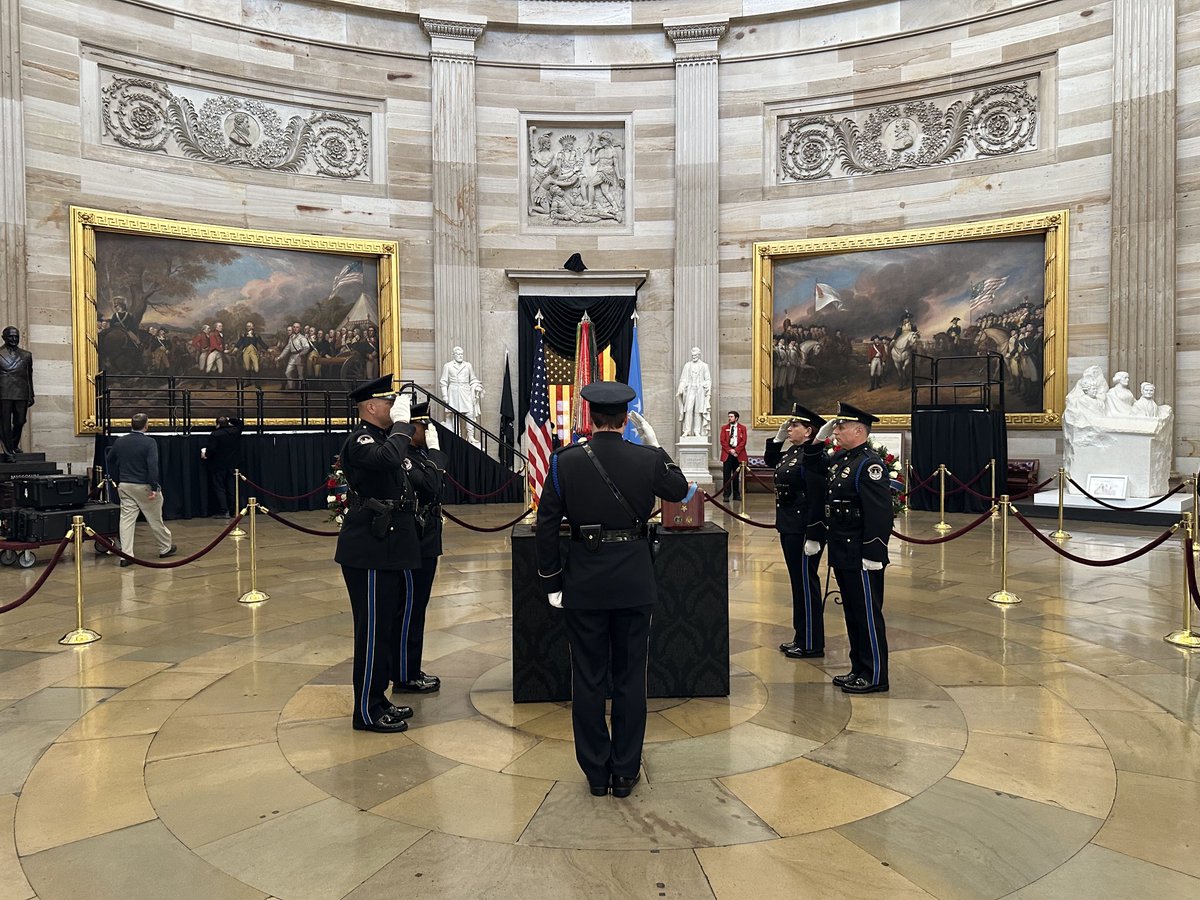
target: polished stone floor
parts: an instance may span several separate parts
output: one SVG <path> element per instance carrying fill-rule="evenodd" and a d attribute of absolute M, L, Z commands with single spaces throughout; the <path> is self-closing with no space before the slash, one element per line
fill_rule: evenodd
<path fill-rule="evenodd" d="M 331 539 L 301 535 L 268 521 L 260 527 L 259 584 L 272 598 L 257 607 L 235 602 L 249 585 L 247 545 L 229 541 L 198 562 L 171 571 L 125 568 L 86 552 L 87 624 L 104 637 L 88 647 L 64 648 L 56 640 L 74 626 L 72 567 L 62 566 L 31 603 L 0 617 L 0 899 L 278 898 L 517 897 L 1194 898 L 1200 891 L 1200 660 L 1163 642 L 1183 617 L 1179 540 L 1117 569 L 1067 562 L 1014 528 L 1009 586 L 1024 602 L 1001 609 L 985 599 L 1000 586 L 999 527 L 990 523 L 946 546 L 893 543 L 886 602 L 891 656 L 891 693 L 850 698 L 828 684 L 828 674 L 847 670 L 845 630 L 838 607 L 827 610 L 828 654 L 824 660 L 788 661 L 774 648 L 790 636 L 786 571 L 773 533 L 717 515 L 730 532 L 732 691 L 728 698 L 652 702 L 642 784 L 629 800 L 591 798 L 574 761 L 566 704 L 512 704 L 508 534 L 476 534 L 451 524 L 429 617 L 426 668 L 444 680 L 440 694 L 420 698 L 406 735 L 356 733 L 349 728 L 351 622 Z M 1160 529 L 1072 523 L 1072 553 L 1111 558 L 1147 543 Z M 171 523 L 184 552 L 209 542 L 220 522 Z M 0 570 L 0 604 L 23 592 L 43 566 Z M 455 512 L 478 524 L 499 524 L 517 512 L 513 507 L 465 507 Z M 903 532 L 931 538 L 934 516 L 914 513 L 897 522 Z M 771 515 L 765 496 L 753 495 L 749 512 L 760 520 Z M 320 513 L 294 516 L 320 528 Z"/>

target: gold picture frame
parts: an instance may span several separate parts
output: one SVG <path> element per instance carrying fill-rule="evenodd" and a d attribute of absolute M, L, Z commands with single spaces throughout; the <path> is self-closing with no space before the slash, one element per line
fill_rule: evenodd
<path fill-rule="evenodd" d="M 901 363 L 892 352 L 904 330 L 916 330 L 915 352 L 937 356 L 979 352 L 979 348 L 1011 353 L 1006 359 L 1006 418 L 1009 428 L 1058 427 L 1066 394 L 1068 263 L 1068 210 L 1061 210 L 955 225 L 802 240 L 756 242 L 753 247 L 752 411 L 754 427 L 776 429 L 794 401 L 826 416 L 840 398 L 880 416 L 880 427 L 911 427 L 911 404 Z M 898 376 L 882 385 L 867 356 L 881 354 L 872 345 L 883 345 L 883 357 Z M 971 320 L 965 330 L 959 320 Z"/>
<path fill-rule="evenodd" d="M 120 240 L 112 237 L 123 235 L 173 242 L 198 242 L 219 248 L 208 250 L 210 258 L 229 260 L 251 255 L 238 252 L 245 248 L 259 248 L 258 257 L 283 260 L 286 268 L 335 273 L 326 304 L 336 299 L 343 307 L 347 299 L 341 293 L 359 290 L 363 307 L 377 316 L 376 322 L 366 326 L 375 342 L 371 365 L 399 376 L 401 341 L 398 258 L 400 245 L 394 241 L 350 238 L 229 227 L 126 214 L 72 206 L 70 242 L 71 262 L 74 403 L 76 432 L 80 435 L 97 433 L 103 426 L 98 420 L 96 381 L 101 368 L 101 332 L 111 330 L 106 316 L 115 309 L 114 298 L 100 295 L 98 266 L 107 277 L 104 246 Z M 189 304 L 214 303 L 207 298 L 194 296 L 175 299 L 175 309 L 164 298 L 150 304 L 160 317 L 172 314 L 181 321 L 174 338 L 183 339 L 188 315 L 198 322 L 204 309 L 192 311 Z M 244 283 L 239 295 L 236 273 L 217 288 L 211 288 L 213 297 L 233 297 L 225 306 L 245 311 L 248 294 Z M 299 310 L 276 305 L 268 313 L 274 320 L 290 320 Z M 145 338 L 142 316 L 148 313 L 144 303 L 137 318 L 127 330 Z M 280 426 L 301 424 L 300 418 L 264 418 L 261 424 Z M 267 296 L 264 286 L 270 278 L 256 277 L 256 296 Z M 149 375 L 152 371 L 138 369 L 135 355 L 126 374 Z M 259 260 L 258 268 L 270 276 L 271 264 Z M 263 316 L 254 310 L 254 318 L 266 321 L 268 307 L 263 305 Z M 327 290 L 322 285 L 309 291 L 323 297 Z M 229 337 L 236 339 L 240 333 L 232 322 Z M 151 419 L 152 426 L 167 426 L 164 420 Z M 377 306 L 369 310 L 371 294 L 376 296 Z M 164 324 L 160 333 L 167 335 L 169 326 Z M 305 256 L 288 258 L 294 251 Z M 140 252 L 147 257 L 145 241 Z M 297 293 L 296 305 L 304 302 Z"/>

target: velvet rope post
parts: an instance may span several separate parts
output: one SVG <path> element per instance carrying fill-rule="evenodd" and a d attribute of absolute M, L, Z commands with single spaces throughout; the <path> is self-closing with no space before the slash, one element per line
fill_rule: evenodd
<path fill-rule="evenodd" d="M 994 510 L 989 508 L 978 518 L 957 531 L 932 539 L 923 539 L 907 536 L 893 529 L 892 535 L 906 542 L 923 545 L 934 545 L 944 543 L 962 536 L 973 530 L 991 517 Z"/>
<path fill-rule="evenodd" d="M 923 480 L 918 480 L 916 484 L 910 486 L 909 491 L 910 495 L 913 492 L 926 489 L 928 486 L 939 473 L 936 471 L 927 478 Z M 915 468 L 910 467 L 910 471 L 916 476 L 916 472 Z"/>
<path fill-rule="evenodd" d="M 318 530 L 305 527 L 286 519 L 276 512 L 260 507 L 266 515 L 283 525 L 296 531 L 314 536 L 323 537 L 336 537 L 341 533 L 337 530 L 331 531 Z"/>
<path fill-rule="evenodd" d="M 1119 565 L 1136 559 L 1155 549 L 1172 536 L 1180 528 L 1177 522 L 1144 547 L 1123 556 L 1108 560 L 1094 560 L 1078 556 L 1063 549 L 1052 540 L 1044 535 L 1025 517 L 1017 509 L 1011 508 L 1012 513 L 1021 524 L 1042 542 L 1062 556 L 1074 562 L 1095 567 L 1109 567 Z"/>
<path fill-rule="evenodd" d="M 704 493 L 704 497 L 715 506 L 736 519 L 750 525 L 760 528 L 768 528 L 773 529 L 776 527 L 774 523 L 760 523 L 737 513 L 717 500 L 712 494 Z"/>
<path fill-rule="evenodd" d="M 1194 552 L 1194 542 L 1193 538 L 1189 537 L 1185 541 L 1185 566 L 1188 584 L 1189 593 L 1194 604 L 1200 610 L 1200 590 L 1197 585 Z"/>
<path fill-rule="evenodd" d="M 46 568 L 26 593 L 12 602 L 0 607 L 0 615 L 21 606 L 33 597 L 40 589 L 61 560 L 67 546 L 71 543 L 72 537 L 68 535 L 62 539 L 56 549 L 54 554 L 49 561 Z"/>
<path fill-rule="evenodd" d="M 243 474 L 239 474 L 240 479 L 256 491 L 278 500 L 287 501 L 298 501 L 310 498 L 323 491 L 333 491 L 337 489 L 338 485 L 330 486 L 327 480 L 315 489 L 300 495 L 288 496 L 290 495 L 281 495 L 253 482 Z"/>
<path fill-rule="evenodd" d="M 1114 505 L 1092 495 L 1068 475 L 1068 481 L 1089 499 L 1109 509 L 1129 512 L 1146 510 L 1158 505 L 1184 488 L 1185 484 L 1181 483 L 1161 497 L 1149 503 L 1135 507 L 1119 506 Z"/>
<path fill-rule="evenodd" d="M 144 567 L 158 569 L 170 569 L 184 566 L 201 558 L 213 550 L 238 526 L 244 515 L 239 512 L 225 527 L 210 544 L 188 557 L 166 563 L 145 560 L 128 555 L 119 549 L 113 541 L 95 532 L 89 527 L 85 526 L 85 530 L 95 542 L 120 558 Z"/>
<path fill-rule="evenodd" d="M 507 529 L 515 525 L 528 515 L 535 507 L 529 507 L 514 519 L 501 525 L 493 527 L 479 526 L 473 525 L 458 518 L 451 513 L 443 509 L 443 513 L 447 519 L 461 526 L 473 531 L 485 533 L 499 532 Z"/>
<path fill-rule="evenodd" d="M 472 499 L 487 499 L 496 496 L 505 491 L 519 478 L 524 477 L 524 472 L 514 473 L 512 477 L 499 488 L 495 491 L 484 494 L 478 494 L 471 491 L 454 479 L 448 472 L 444 472 L 444 477 L 456 488 Z"/>

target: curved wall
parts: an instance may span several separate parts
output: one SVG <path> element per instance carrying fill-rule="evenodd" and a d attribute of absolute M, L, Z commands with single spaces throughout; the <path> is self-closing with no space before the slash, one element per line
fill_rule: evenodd
<path fill-rule="evenodd" d="M 28 324 L 29 344 L 38 358 L 35 444 L 61 459 L 86 459 L 86 440 L 72 438 L 67 207 L 73 204 L 226 225 L 396 239 L 400 244 L 404 376 L 430 383 L 436 376 L 433 245 L 435 228 L 430 41 L 418 15 L 486 17 L 487 26 L 475 45 L 476 204 L 481 352 L 475 366 L 488 386 L 499 386 L 505 347 L 516 348 L 515 290 L 505 268 L 556 268 L 575 251 L 593 268 L 648 268 L 651 274 L 640 294 L 642 349 L 649 410 L 670 410 L 677 366 L 672 341 L 675 317 L 695 314 L 689 297 L 676 297 L 676 50 L 662 22 L 695 13 L 697 5 L 672 2 L 452 3 L 240 0 L 3 0 L 19 8 L 26 194 L 27 302 L 9 315 Z M 1114 58 L 1112 2 L 956 0 L 704 3 L 705 19 L 730 18 L 719 44 L 719 292 L 715 309 L 720 345 L 713 409 L 750 408 L 750 246 L 755 240 L 812 237 L 956 223 L 1064 207 L 1071 210 L 1069 372 L 1108 361 Z M 353 112 L 369 117 L 386 164 L 359 182 L 248 170 L 114 147 L 99 127 L 98 86 L 109 70 L 148 74 L 177 83 Z M 981 79 L 1037 72 L 1042 99 L 1036 152 L 907 172 L 781 186 L 773 178 L 770 130 L 774 112 L 932 96 Z M 620 233 L 529 229 L 521 223 L 521 117 L 627 117 L 633 137 L 632 224 Z M 1178 4 L 1177 442 L 1180 455 L 1190 454 L 1200 421 L 1192 362 L 1200 344 L 1197 328 L 1195 138 L 1200 0 Z M 1013 455 L 1038 455 L 1056 466 L 1058 432 L 1013 432 Z M 672 429 L 664 414 L 653 422 L 665 439 Z"/>

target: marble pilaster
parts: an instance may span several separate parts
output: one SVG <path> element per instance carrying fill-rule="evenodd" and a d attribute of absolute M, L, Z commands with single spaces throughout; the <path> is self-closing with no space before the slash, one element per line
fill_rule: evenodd
<path fill-rule="evenodd" d="M 475 73 L 475 43 L 486 28 L 486 18 L 458 16 L 454 20 L 422 17 L 421 23 L 431 40 L 432 177 L 433 205 L 434 338 L 435 368 L 451 358 L 454 346 L 462 346 L 467 361 L 477 362 L 481 354 L 477 179 Z"/>
<path fill-rule="evenodd" d="M 1137 373 L 1138 378 L 1155 383 L 1161 401 L 1175 404 L 1176 328 L 1175 273 L 1176 121 L 1176 16 L 1174 0 L 1122 0 L 1113 4 L 1113 34 L 1115 69 L 1113 80 L 1111 276 L 1109 370 Z"/>
<path fill-rule="evenodd" d="M 727 30 L 728 18 L 669 20 L 663 24 L 676 49 L 675 218 L 676 242 L 674 272 L 675 303 L 673 345 L 676 373 L 694 346 L 700 348 L 702 360 L 719 361 L 719 200 L 718 43 Z M 713 423 L 720 421 L 720 372 L 718 364 L 714 379 L 710 409 Z M 710 438 L 716 442 L 720 429 L 714 426 Z"/>
<path fill-rule="evenodd" d="M 3 315 L 0 327 L 12 324 L 27 333 L 26 276 L 26 208 L 23 97 L 21 82 L 20 39 L 20 0 L 0 0 L 0 311 Z"/>

